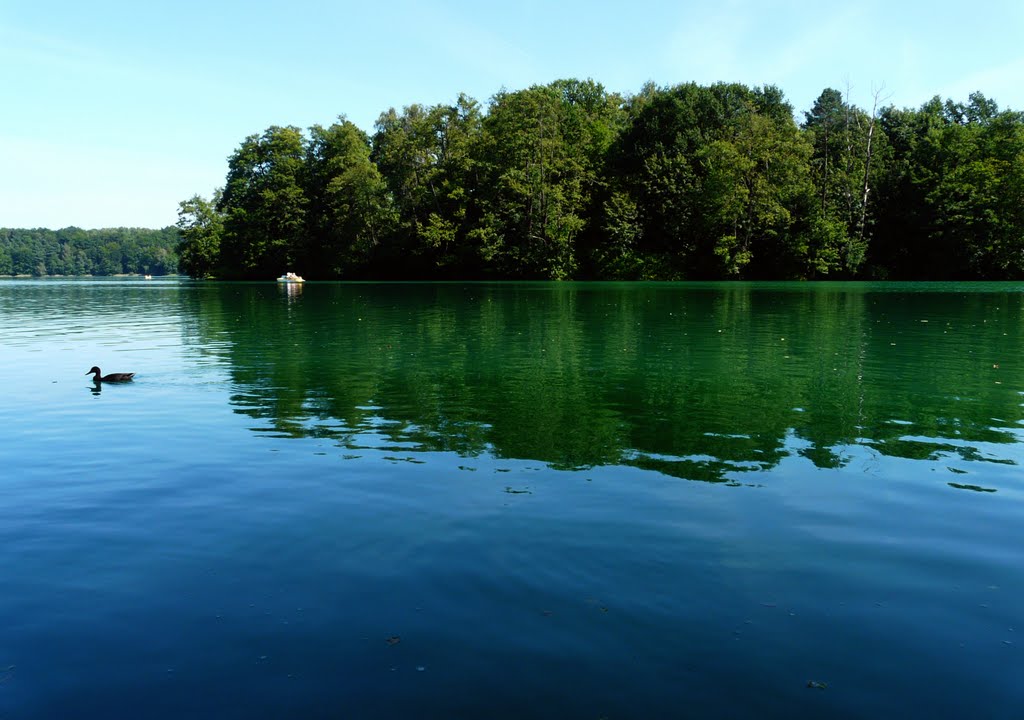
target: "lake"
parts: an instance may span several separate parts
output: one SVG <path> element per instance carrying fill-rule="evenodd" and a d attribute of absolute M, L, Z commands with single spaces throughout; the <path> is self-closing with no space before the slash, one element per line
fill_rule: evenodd
<path fill-rule="evenodd" d="M 159 279 L 0 280 L 0 370 L 8 381 L 0 403 L 0 718 L 742 718 L 1023 717 L 1024 701 L 1024 284 L 624 284 L 620 283 L 228 284 Z M 131 384 L 94 386 L 85 370 L 137 372 Z"/>

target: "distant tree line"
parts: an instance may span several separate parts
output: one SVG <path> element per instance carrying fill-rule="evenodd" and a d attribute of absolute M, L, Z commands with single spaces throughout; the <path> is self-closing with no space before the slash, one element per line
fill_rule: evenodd
<path fill-rule="evenodd" d="M 0 228 L 0 275 L 31 275 L 35 276 L 58 275 L 174 274 L 178 272 L 178 259 L 175 246 L 181 241 L 177 227 L 171 226 L 162 229 L 120 228 L 89 230 L 73 227 L 58 230 L 40 229 L 12 229 Z"/>
<path fill-rule="evenodd" d="M 1024 114 L 1002 109 L 978 92 L 963 103 L 935 98 L 916 110 L 882 107 L 879 93 L 870 112 L 856 107 L 838 90 L 825 89 L 799 124 L 779 88 L 737 84 L 646 86 L 633 96 L 613 94 L 594 81 L 569 79 L 493 96 L 485 108 L 463 94 L 451 105 L 413 105 L 381 114 L 370 137 L 343 117 L 329 127 L 272 127 L 246 138 L 230 157 L 225 185 L 210 199 L 196 196 L 179 204 L 180 268 L 193 277 L 271 278 L 290 268 L 312 278 L 468 278 L 609 279 L 818 278 L 995 279 L 1024 277 Z"/>

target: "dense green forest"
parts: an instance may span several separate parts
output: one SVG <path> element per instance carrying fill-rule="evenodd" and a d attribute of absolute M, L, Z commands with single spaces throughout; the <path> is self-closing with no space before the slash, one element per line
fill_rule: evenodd
<path fill-rule="evenodd" d="M 175 248 L 180 239 L 178 229 L 172 226 L 158 230 L 134 228 L 119 228 L 92 230 L 70 227 L 58 230 L 38 229 L 14 229 L 0 228 L 0 275 L 96 275 L 141 274 L 161 275 L 178 273 L 178 259 Z"/>
<path fill-rule="evenodd" d="M 272 127 L 246 138 L 230 157 L 225 184 L 211 200 L 196 195 L 179 206 L 181 270 L 195 277 L 271 278 L 290 268 L 311 278 L 531 278 L 560 279 L 859 278 L 948 279 L 1024 277 L 1024 114 L 1000 108 L 978 92 L 963 103 L 935 98 L 916 110 L 874 106 L 870 111 L 853 106 L 839 90 L 825 89 L 799 123 L 778 87 L 751 88 L 740 84 L 646 86 L 629 97 L 610 92 L 594 81 L 570 79 L 493 96 L 486 107 L 461 94 L 452 105 L 412 106 L 380 114 L 371 137 L 343 117 L 329 127 Z"/>

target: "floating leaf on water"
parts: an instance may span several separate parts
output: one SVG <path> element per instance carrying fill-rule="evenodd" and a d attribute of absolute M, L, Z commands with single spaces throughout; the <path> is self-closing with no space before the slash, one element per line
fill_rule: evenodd
<path fill-rule="evenodd" d="M 396 645 L 401 641 L 400 636 L 394 635 L 396 636 L 391 636 L 386 639 L 387 645 Z"/>
<path fill-rule="evenodd" d="M 828 683 L 824 682 L 809 680 L 806 687 L 813 689 L 819 689 L 823 690 L 828 688 Z"/>

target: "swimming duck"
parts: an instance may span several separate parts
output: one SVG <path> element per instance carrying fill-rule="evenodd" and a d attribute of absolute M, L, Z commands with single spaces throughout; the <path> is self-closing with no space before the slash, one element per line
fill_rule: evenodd
<path fill-rule="evenodd" d="M 101 371 L 97 366 L 93 366 L 86 374 L 94 374 L 93 382 L 124 382 L 131 381 L 135 373 L 111 373 L 101 377 Z"/>

